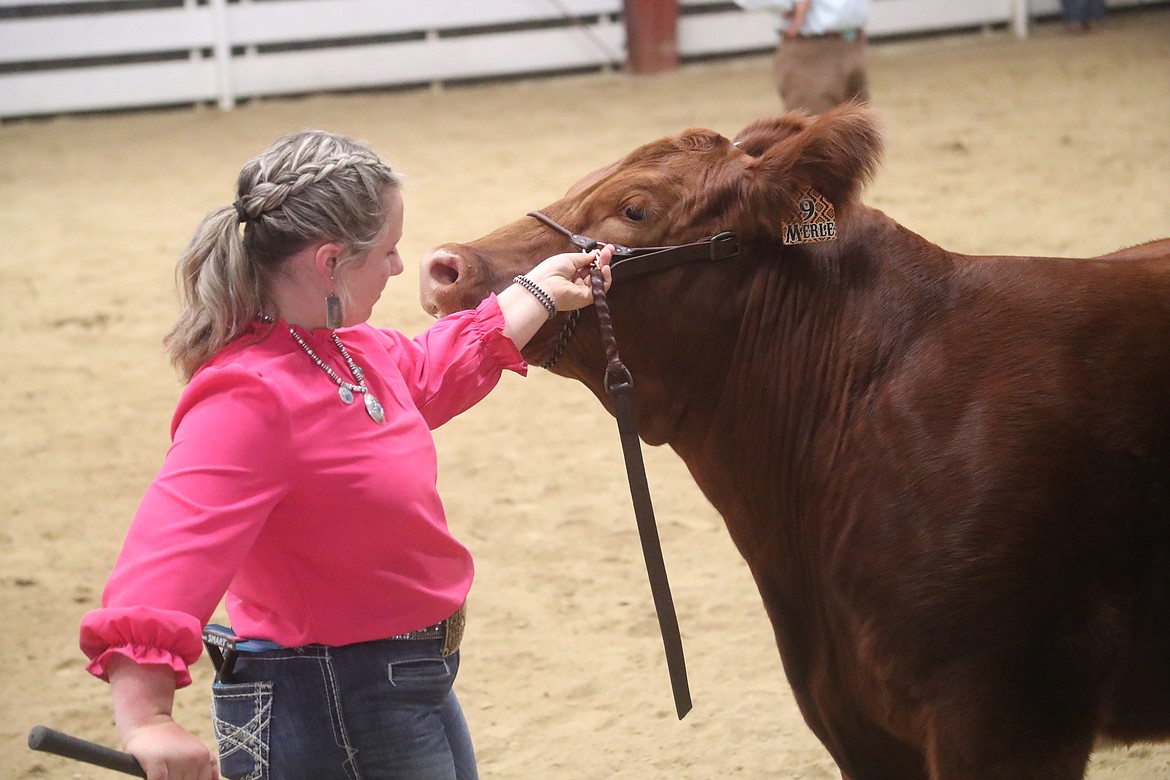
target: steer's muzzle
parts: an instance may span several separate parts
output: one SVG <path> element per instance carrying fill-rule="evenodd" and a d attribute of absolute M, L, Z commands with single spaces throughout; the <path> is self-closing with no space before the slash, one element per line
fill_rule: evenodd
<path fill-rule="evenodd" d="M 460 304 L 459 298 L 460 282 L 468 276 L 467 264 L 454 245 L 444 245 L 433 250 L 423 258 L 420 269 L 420 301 L 424 309 L 434 317 L 440 317 L 469 306 Z"/>

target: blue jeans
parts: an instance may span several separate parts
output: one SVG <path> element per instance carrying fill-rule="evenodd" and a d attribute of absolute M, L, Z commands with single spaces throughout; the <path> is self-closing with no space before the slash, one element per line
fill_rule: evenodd
<path fill-rule="evenodd" d="M 477 771 L 470 734 L 452 687 L 459 665 L 459 654 L 441 656 L 442 639 L 385 640 L 335 647 L 320 645 L 241 652 L 230 675 L 213 685 L 213 715 L 222 775 L 227 780 L 477 780 Z"/>

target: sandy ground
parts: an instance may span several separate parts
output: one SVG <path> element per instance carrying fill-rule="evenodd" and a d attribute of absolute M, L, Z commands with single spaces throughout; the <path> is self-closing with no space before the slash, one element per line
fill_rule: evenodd
<path fill-rule="evenodd" d="M 204 109 L 16 122 L 0 126 L 0 327 L 7 350 L 0 376 L 3 429 L 0 465 L 0 778 L 102 778 L 111 774 L 25 749 L 27 729 L 40 722 L 107 743 L 115 742 L 106 687 L 84 673 L 76 639 L 79 618 L 96 604 L 130 516 L 168 445 L 168 422 L 180 388 L 159 347 L 176 310 L 171 269 L 181 247 L 204 212 L 227 202 L 240 164 L 284 130 L 317 125 L 366 139 L 408 177 L 404 278 L 393 281 L 373 320 L 414 334 L 429 323 L 417 303 L 417 261 L 433 244 L 471 239 L 559 196 L 576 178 L 645 141 L 698 124 L 730 134 L 757 117 L 778 112 L 766 56 L 690 65 L 674 73 L 640 78 L 611 73 L 447 89 L 255 102 L 230 113 Z M 486 778 L 833 778 L 837 772 L 793 704 L 758 596 L 721 523 L 670 450 L 645 453 L 688 657 L 695 709 L 681 724 L 675 717 L 612 421 L 583 387 L 536 370 L 528 380 L 509 376 L 481 407 L 437 432 L 450 524 L 476 555 L 478 571 L 459 687 Z M 1170 9 L 1114 14 L 1102 30 L 1078 38 L 1049 23 L 1024 42 L 1004 31 L 874 44 L 870 61 L 873 93 L 889 134 L 885 164 L 865 198 L 920 234 L 950 249 L 979 253 L 1090 255 L 1170 234 Z M 1103 749 L 1094 756 L 1091 778 L 1170 778 L 1170 746 Z M 210 743 L 208 664 L 199 662 L 194 687 L 179 694 L 177 716 Z M 579 475 L 598 475 L 587 488 Z"/>

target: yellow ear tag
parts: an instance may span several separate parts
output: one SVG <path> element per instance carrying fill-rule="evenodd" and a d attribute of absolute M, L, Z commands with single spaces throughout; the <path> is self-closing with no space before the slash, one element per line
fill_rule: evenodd
<path fill-rule="evenodd" d="M 801 193 L 797 202 L 797 212 L 790 221 L 782 222 L 782 241 L 784 245 L 793 245 L 837 240 L 834 205 L 812 187 L 807 187 Z"/>

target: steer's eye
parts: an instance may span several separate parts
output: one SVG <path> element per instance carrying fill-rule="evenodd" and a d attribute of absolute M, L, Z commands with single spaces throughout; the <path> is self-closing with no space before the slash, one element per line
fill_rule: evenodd
<path fill-rule="evenodd" d="M 635 205 L 627 205 L 624 210 L 625 217 L 633 221 L 640 221 L 644 219 L 645 215 L 643 207 Z"/>

